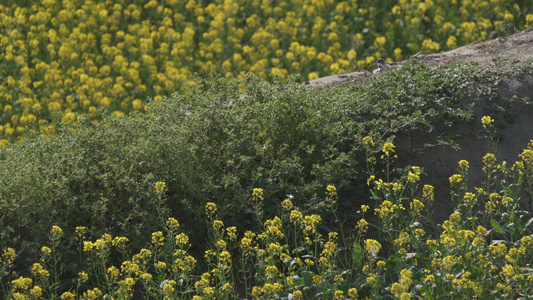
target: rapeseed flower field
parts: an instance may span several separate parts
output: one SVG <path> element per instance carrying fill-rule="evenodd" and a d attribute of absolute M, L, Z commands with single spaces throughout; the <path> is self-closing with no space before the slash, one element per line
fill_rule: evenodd
<path fill-rule="evenodd" d="M 230 92 L 236 100 L 242 83 L 251 72 L 268 81 L 289 81 L 290 74 L 300 74 L 300 80 L 374 67 L 377 60 L 397 61 L 419 52 L 438 52 L 481 41 L 533 26 L 528 0 L 402 0 L 379 3 L 369 0 L 326 1 L 308 0 L 106 0 L 20 0 L 0 3 L 0 145 L 3 165 L 1 199 L 0 298 L 13 299 L 223 299 L 517 299 L 533 299 L 533 249 L 531 204 L 526 201 L 533 193 L 533 139 L 511 164 L 499 156 L 498 119 L 491 114 L 480 120 L 492 151 L 479 158 L 485 175 L 482 186 L 469 186 L 470 162 L 459 160 L 456 173 L 448 178 L 454 210 L 440 225 L 431 218 L 437 186 L 422 183 L 423 169 L 417 166 L 399 167 L 393 129 L 410 124 L 427 124 L 421 109 L 408 114 L 395 108 L 416 107 L 423 94 L 429 120 L 469 119 L 469 110 L 441 111 L 471 91 L 463 89 L 469 77 L 456 76 L 448 82 L 440 82 L 441 94 L 416 87 L 419 78 L 405 83 L 416 102 L 387 98 L 374 108 L 368 100 L 351 106 L 353 95 L 337 103 L 338 112 L 328 110 L 333 98 L 311 98 L 312 91 L 295 92 L 296 84 L 289 88 L 289 96 L 278 94 L 269 103 L 262 98 L 279 90 L 257 81 L 248 88 L 259 100 L 242 99 L 243 118 L 230 119 L 218 106 Z M 334 179 L 363 176 L 357 191 L 365 204 L 345 203 L 347 181 Z M 221 200 L 233 196 L 220 187 L 254 187 L 233 206 Z M 362 117 L 387 115 L 387 122 L 356 126 L 363 118 L 346 116 L 346 111 L 362 112 Z M 183 121 L 184 105 L 197 102 L 203 112 Z M 453 66 L 431 73 L 431 79 L 462 73 Z M 390 97 L 381 85 L 367 88 L 370 98 Z M 183 99 L 196 86 L 209 77 L 208 91 Z M 153 152 L 147 151 L 171 135 L 178 141 Z M 117 117 L 132 114 L 127 131 L 112 132 L 128 119 L 111 117 L 108 112 Z M 282 185 L 288 190 L 313 190 L 309 199 L 304 192 L 284 195 Z M 415 63 L 406 66 L 419 75 L 426 68 Z M 247 111 L 253 103 L 269 109 Z M 46 144 L 53 141 L 68 145 L 55 148 Z M 99 147 L 109 150 L 110 158 L 97 151 Z M 36 136 L 35 143 L 15 143 Z M 136 148 L 125 142 L 133 139 L 141 144 Z M 348 219 L 346 207 L 355 208 Z M 184 102 L 170 101 L 170 94 Z M 47 138 L 59 131 L 61 138 Z M 361 164 L 352 157 L 362 154 Z M 26 157 L 13 154 L 26 151 Z"/>
<path fill-rule="evenodd" d="M 145 1 L 129 0 L 114 1 L 92 0 L 4 1 L 0 8 L 0 145 L 36 135 L 54 133 L 58 124 L 69 124 L 85 117 L 97 122 L 103 109 L 118 116 L 146 109 L 147 100 L 183 91 L 183 84 L 194 84 L 193 73 L 205 78 L 219 72 L 228 78 L 239 77 L 250 71 L 269 81 L 279 75 L 283 80 L 291 74 L 299 74 L 302 80 L 314 79 L 326 75 L 373 67 L 380 56 L 389 61 L 400 60 L 420 51 L 429 52 L 444 51 L 462 45 L 478 42 L 519 29 L 533 26 L 533 14 L 527 13 L 527 1 L 509 0 L 470 0 L 466 1 L 430 0 L 406 0 L 377 2 L 368 0 L 328 1 L 306 0 L 223 0 L 206 1 L 184 0 Z"/>

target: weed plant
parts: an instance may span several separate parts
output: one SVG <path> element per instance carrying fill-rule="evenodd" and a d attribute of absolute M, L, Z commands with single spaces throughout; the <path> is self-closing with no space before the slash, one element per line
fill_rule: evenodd
<path fill-rule="evenodd" d="M 88 227 L 95 237 L 103 234 L 126 235 L 135 243 L 159 226 L 171 213 L 191 230 L 201 234 L 201 227 L 196 225 L 207 202 L 216 202 L 223 219 L 235 225 L 255 224 L 248 191 L 256 187 L 264 188 L 266 202 L 264 212 L 269 218 L 276 213 L 275 199 L 292 195 L 307 214 L 321 211 L 323 190 L 330 184 L 335 185 L 344 200 L 339 204 L 346 213 L 341 219 L 349 218 L 355 207 L 367 201 L 364 138 L 371 135 L 378 143 L 399 134 L 422 134 L 436 131 L 445 133 L 454 123 L 472 120 L 472 108 L 461 103 L 462 98 L 486 90 L 479 82 L 490 81 L 490 77 L 474 65 L 455 64 L 434 69 L 412 62 L 402 69 L 369 81 L 361 86 L 351 86 L 315 91 L 296 84 L 268 83 L 254 76 L 227 83 L 226 79 L 199 81 L 187 93 L 152 101 L 150 112 L 133 114 L 126 118 L 106 115 L 100 123 L 94 124 L 87 118 L 79 124 L 59 126 L 55 136 L 35 138 L 0 150 L 0 200 L 1 247 L 17 245 L 32 252 L 46 240 L 47 229 L 54 225 L 64 228 Z M 152 187 L 158 181 L 166 183 L 169 189 L 164 198 L 155 197 Z M 445 136 L 435 136 L 435 143 L 449 139 Z M 429 84 L 430 80 L 437 80 L 437 88 Z M 247 89 L 247 94 L 238 94 L 240 89 Z"/>

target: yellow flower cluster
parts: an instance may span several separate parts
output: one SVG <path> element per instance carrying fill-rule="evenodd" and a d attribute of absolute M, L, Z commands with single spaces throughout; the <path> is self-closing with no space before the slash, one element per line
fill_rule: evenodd
<path fill-rule="evenodd" d="M 406 210 L 405 209 L 402 205 L 403 204 L 393 204 L 390 200 L 386 200 L 381 203 L 379 208 L 375 208 L 375 215 L 379 215 L 380 219 L 387 219 L 389 216 L 393 218 L 397 217 L 397 213 L 402 210 Z"/>
<path fill-rule="evenodd" d="M 161 195 L 163 195 L 168 189 L 165 182 L 156 182 L 155 187 L 156 192 Z"/>
<path fill-rule="evenodd" d="M 372 1 L 352 1 L 281 0 L 277 1 L 245 0 L 184 1 L 168 0 L 135 1 L 131 0 L 109 1 L 49 0 L 28 4 L 0 4 L 0 26 L 4 29 L 0 35 L 0 145 L 40 133 L 54 133 L 53 115 L 58 114 L 61 123 L 78 122 L 83 114 L 93 121 L 98 120 L 101 108 L 118 116 L 145 109 L 145 99 L 152 97 L 156 99 L 180 90 L 184 82 L 193 83 L 189 75 L 196 73 L 205 77 L 219 71 L 229 78 L 251 72 L 269 80 L 277 76 L 285 78 L 290 74 L 299 74 L 305 79 L 373 67 L 377 59 L 398 60 L 419 50 L 438 51 L 486 39 L 513 27 L 521 29 L 533 23 L 533 15 L 522 13 L 528 8 L 522 8 L 511 0 L 487 1 L 402 0 L 397 3 L 378 6 Z"/>
<path fill-rule="evenodd" d="M 482 124 L 485 130 L 486 129 L 489 127 L 493 126 L 494 120 L 495 119 L 493 119 L 489 116 L 486 116 L 482 117 Z"/>
<path fill-rule="evenodd" d="M 12 299 L 35 299 L 39 298 L 43 295 L 43 291 L 42 287 L 38 285 L 34 285 L 34 281 L 31 278 L 23 277 L 22 276 L 17 279 L 11 281 L 13 293 L 11 294 Z"/>
<path fill-rule="evenodd" d="M 318 261 L 319 265 L 326 268 L 328 270 L 333 270 L 336 266 L 334 259 L 332 259 L 337 250 L 337 245 L 336 241 L 338 234 L 335 232 L 330 232 L 329 235 L 329 241 L 324 244 L 324 248 L 322 252 Z"/>
<path fill-rule="evenodd" d="M 410 294 L 408 293 L 410 286 L 413 282 L 412 277 L 412 273 L 410 270 L 404 269 L 400 272 L 400 277 L 399 281 L 392 284 L 391 291 L 394 296 L 398 299 L 410 299 Z"/>
<path fill-rule="evenodd" d="M 8 248 L 4 250 L 1 257 L 0 258 L 0 266 L 5 267 L 11 267 L 17 255 L 16 256 L 16 251 L 12 248 Z"/>
<path fill-rule="evenodd" d="M 388 158 L 393 153 L 395 152 L 394 147 L 395 149 L 395 145 L 392 143 L 388 142 L 384 144 L 382 152 L 383 151 Z"/>
<path fill-rule="evenodd" d="M 378 254 L 382 247 L 382 245 L 377 241 L 373 239 L 367 239 L 364 241 L 365 249 L 372 257 L 376 258 Z"/>
<path fill-rule="evenodd" d="M 112 239 L 111 235 L 107 234 L 105 234 L 99 239 L 98 239 L 94 242 L 88 241 L 84 241 L 83 243 L 85 252 L 90 252 L 94 250 L 103 253 L 108 251 L 112 243 Z"/>
<path fill-rule="evenodd" d="M 453 174 L 449 179 L 450 184 L 452 185 L 456 185 L 461 183 L 462 181 L 463 183 L 463 176 L 459 174 Z"/>
<path fill-rule="evenodd" d="M 299 210 L 293 209 L 290 214 L 290 221 L 301 228 L 306 236 L 313 235 L 317 235 L 317 225 L 322 222 L 322 218 L 318 215 L 303 215 Z"/>
<path fill-rule="evenodd" d="M 49 277 L 50 273 L 46 270 L 43 267 L 40 263 L 34 263 L 31 269 L 31 273 L 37 276 L 45 278 Z"/>
<path fill-rule="evenodd" d="M 264 196 L 263 189 L 259 188 L 254 188 L 252 193 L 252 197 L 255 199 L 259 199 L 257 200 L 262 201 L 264 200 L 263 194 Z"/>

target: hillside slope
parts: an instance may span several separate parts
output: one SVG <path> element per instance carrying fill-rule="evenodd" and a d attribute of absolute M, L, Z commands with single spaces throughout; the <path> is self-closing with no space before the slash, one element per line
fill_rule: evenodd
<path fill-rule="evenodd" d="M 430 138 L 413 140 L 406 136 L 398 137 L 397 142 L 403 155 L 404 163 L 424 167 L 430 183 L 439 187 L 436 191 L 437 197 L 445 201 L 436 201 L 436 220 L 441 221 L 447 218 L 455 205 L 449 202 L 448 178 L 458 170 L 458 161 L 464 159 L 471 163 L 470 180 L 472 186 L 480 187 L 486 177 L 482 169 L 482 157 L 487 153 L 492 151 L 483 132 L 481 117 L 485 115 L 496 117 L 497 131 L 500 138 L 497 145 L 502 159 L 511 164 L 518 159 L 518 155 L 533 138 L 533 97 L 533 29 L 528 29 L 509 36 L 462 47 L 446 52 L 425 55 L 417 54 L 407 60 L 396 63 L 388 64 L 386 69 L 382 71 L 369 72 L 362 70 L 352 73 L 338 74 L 309 81 L 303 84 L 319 89 L 347 84 L 356 84 L 368 78 L 385 75 L 389 71 L 400 67 L 412 60 L 416 60 L 426 65 L 435 67 L 447 65 L 454 61 L 466 63 L 473 63 L 487 70 L 499 80 L 496 84 L 497 88 L 492 95 L 467 99 L 463 99 L 464 104 L 472 104 L 476 113 L 476 119 L 473 124 L 457 126 L 452 131 L 461 136 L 456 145 L 431 145 Z M 529 104 L 523 103 L 517 99 L 525 99 Z"/>

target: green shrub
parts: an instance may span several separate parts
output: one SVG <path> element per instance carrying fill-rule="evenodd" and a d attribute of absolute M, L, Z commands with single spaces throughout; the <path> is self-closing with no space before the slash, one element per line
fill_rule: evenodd
<path fill-rule="evenodd" d="M 474 86 L 484 90 L 479 82 L 491 79 L 475 65 L 454 64 L 433 69 L 413 61 L 401 69 L 360 84 L 316 91 L 292 82 L 285 85 L 265 82 L 252 75 L 242 80 L 227 81 L 222 79 L 200 80 L 186 95 L 176 94 L 151 103 L 149 113 L 118 117 L 104 115 L 102 121 L 95 125 L 88 121 L 73 127 L 68 126 L 57 128 L 57 135 L 50 137 L 37 137 L 0 149 L 0 213 L 1 248 L 17 246 L 34 253 L 38 246 L 47 242 L 48 229 L 54 224 L 71 231 L 78 226 L 86 226 L 94 238 L 106 233 L 130 237 L 133 248 L 142 248 L 142 237 L 162 226 L 169 215 L 179 219 L 194 244 L 201 248 L 201 240 L 206 228 L 198 223 L 207 202 L 215 202 L 220 209 L 221 218 L 230 224 L 251 227 L 255 224 L 250 190 L 257 187 L 265 191 L 264 215 L 269 218 L 277 213 L 274 201 L 294 195 L 294 204 L 307 213 L 320 213 L 325 202 L 324 191 L 327 185 L 336 185 L 342 200 L 340 206 L 347 215 L 370 197 L 365 187 L 368 176 L 363 138 L 370 135 L 379 145 L 401 134 L 422 134 L 435 131 L 435 126 L 443 136 L 435 136 L 435 142 L 446 140 L 447 129 L 457 122 L 468 121 L 472 116 L 472 108 L 461 103 L 462 98 L 476 94 Z M 162 196 L 153 189 L 156 182 L 166 182 L 169 191 Z M 377 164 L 375 172 L 386 172 L 385 166 Z"/>

